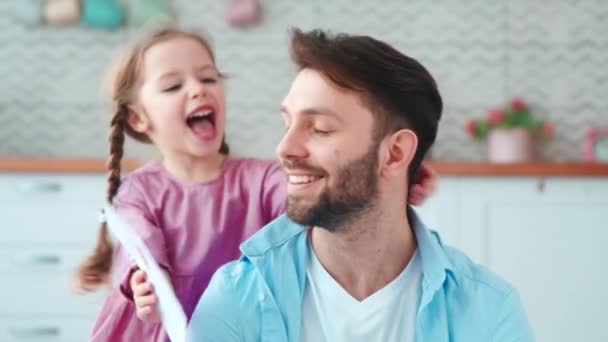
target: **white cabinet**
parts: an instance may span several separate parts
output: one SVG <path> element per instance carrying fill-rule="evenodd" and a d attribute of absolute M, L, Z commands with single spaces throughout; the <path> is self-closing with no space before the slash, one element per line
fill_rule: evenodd
<path fill-rule="evenodd" d="M 569 341 L 608 341 L 608 332 L 605 328 L 605 323 L 608 318 L 608 293 L 605 289 L 608 279 L 604 264 L 608 256 L 608 178 L 550 178 L 544 179 L 532 177 L 509 178 L 446 177 L 441 179 L 438 194 L 419 210 L 424 220 L 441 232 L 447 242 L 461 249 L 475 260 L 486 265 L 509 281 L 519 290 L 538 341 L 564 342 Z"/>
<path fill-rule="evenodd" d="M 2 277 L 0 284 L 0 342 L 11 341 L 59 341 L 74 342 L 86 341 L 104 293 L 98 293 L 83 295 L 77 294 L 71 289 L 70 284 L 76 265 L 92 248 L 96 235 L 98 213 L 104 198 L 105 184 L 103 175 L 57 174 L 6 174 L 0 174 L 0 214 L 2 218 L 0 240 L 0 273 Z"/>
<path fill-rule="evenodd" d="M 91 326 L 91 319 L 79 317 L 65 317 L 49 315 L 43 317 L 36 316 L 25 318 L 14 318 L 12 317 L 0 319 L 0 342 L 19 342 L 23 341 L 32 342 L 80 342 L 87 341 Z"/>
<path fill-rule="evenodd" d="M 604 323 L 608 317 L 608 292 L 604 288 L 608 281 L 604 263 L 608 256 L 608 178 L 547 178 L 525 177 L 511 178 L 441 177 L 438 193 L 417 211 L 430 227 L 439 231 L 446 242 L 461 249 L 475 260 L 486 265 L 511 282 L 519 291 L 539 341 L 563 342 L 570 341 L 608 341 L 608 330 L 604 329 Z M 69 285 L 75 266 L 92 247 L 96 235 L 98 211 L 104 198 L 106 183 L 102 174 L 0 174 L 0 275 L 0 341 L 86 341 L 104 293 L 77 295 L 71 291 Z"/>

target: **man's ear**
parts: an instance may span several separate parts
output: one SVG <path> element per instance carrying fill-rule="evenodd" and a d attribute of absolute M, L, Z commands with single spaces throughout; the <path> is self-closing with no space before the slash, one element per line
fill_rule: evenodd
<path fill-rule="evenodd" d="M 135 131 L 139 133 L 147 133 L 150 127 L 150 123 L 148 117 L 142 114 L 139 114 L 143 111 L 139 111 L 133 106 L 129 105 L 128 107 L 127 122 L 130 127 Z"/>
<path fill-rule="evenodd" d="M 397 175 L 401 176 L 407 173 L 410 164 L 416 152 L 418 141 L 416 134 L 412 131 L 408 129 L 402 129 L 392 134 L 385 139 L 384 156 L 382 161 L 381 159 L 381 173 L 385 175 Z"/>

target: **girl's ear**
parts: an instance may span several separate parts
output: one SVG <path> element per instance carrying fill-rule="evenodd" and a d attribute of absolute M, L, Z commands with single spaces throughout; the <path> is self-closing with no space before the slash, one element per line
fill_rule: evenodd
<path fill-rule="evenodd" d="M 129 105 L 127 108 L 128 111 L 127 116 L 127 122 L 130 127 L 136 132 L 144 134 L 148 132 L 150 128 L 150 122 L 147 116 L 140 114 L 143 111 L 139 111 L 133 106 Z"/>

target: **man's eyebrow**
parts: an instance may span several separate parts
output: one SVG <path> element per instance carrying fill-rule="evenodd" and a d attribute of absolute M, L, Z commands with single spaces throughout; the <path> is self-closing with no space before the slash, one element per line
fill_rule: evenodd
<path fill-rule="evenodd" d="M 331 117 L 339 121 L 343 122 L 343 119 L 335 112 L 328 108 L 322 107 L 310 107 L 299 111 L 299 113 L 307 115 L 320 116 L 326 116 Z M 290 113 L 287 107 L 283 105 L 282 105 L 280 109 L 282 113 L 288 114 Z"/>

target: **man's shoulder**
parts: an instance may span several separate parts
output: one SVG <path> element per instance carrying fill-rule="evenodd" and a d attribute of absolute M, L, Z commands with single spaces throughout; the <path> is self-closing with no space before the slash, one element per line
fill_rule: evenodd
<path fill-rule="evenodd" d="M 252 301 L 257 301 L 260 297 L 264 297 L 267 289 L 272 293 L 276 286 L 284 286 L 278 279 L 288 275 L 294 279 L 298 279 L 303 272 L 304 262 L 307 253 L 305 228 L 289 220 L 286 215 L 282 215 L 267 225 L 248 240 L 241 244 L 242 256 L 238 259 L 222 266 L 214 274 L 206 292 L 217 292 L 218 297 L 226 297 L 226 293 L 232 293 L 231 297 L 239 299 L 239 305 L 248 304 Z"/>
<path fill-rule="evenodd" d="M 241 259 L 230 262 L 220 267 L 213 275 L 195 310 L 198 317 L 208 316 L 231 317 L 236 321 L 241 321 L 246 317 L 253 317 L 249 310 L 255 310 L 261 291 L 260 280 L 253 266 L 248 262 L 246 258 Z"/>
<path fill-rule="evenodd" d="M 448 310 L 450 317 L 462 328 L 461 333 L 487 336 L 487 340 L 505 340 L 534 341 L 534 337 L 518 292 L 509 282 L 485 266 L 475 262 L 462 252 L 450 247 L 446 247 L 446 253 L 453 266 L 448 282 L 453 282 L 445 287 L 446 301 L 452 303 Z M 478 330 L 483 326 L 483 330 Z"/>
<path fill-rule="evenodd" d="M 434 283 L 430 286 L 438 286 L 437 280 L 443 280 L 445 275 L 447 275 L 446 281 L 450 283 L 449 289 L 455 290 L 449 295 L 462 295 L 467 296 L 473 294 L 477 296 L 484 295 L 490 298 L 503 298 L 513 291 L 513 287 L 505 280 L 486 267 L 474 261 L 463 252 L 444 243 L 439 233 L 433 229 L 429 229 L 412 209 L 408 207 L 408 215 L 414 230 L 422 258 L 425 273 Z"/>
<path fill-rule="evenodd" d="M 462 252 L 454 248 L 446 246 L 444 247 L 446 255 L 451 264 L 443 288 L 446 302 L 452 303 L 447 309 L 449 315 L 464 327 L 486 326 L 490 335 L 495 334 L 501 321 L 518 323 L 517 331 L 525 331 L 527 324 L 525 313 L 518 292 L 508 281 L 485 266 L 476 262 Z"/>
<path fill-rule="evenodd" d="M 208 287 L 216 286 L 220 289 L 231 289 L 235 291 L 240 288 L 244 287 L 248 287 L 256 280 L 257 276 L 254 266 L 251 263 L 246 257 L 241 257 L 240 259 L 229 262 L 218 269 L 213 276 Z"/>
<path fill-rule="evenodd" d="M 512 293 L 514 289 L 512 285 L 506 280 L 485 266 L 476 262 L 464 253 L 457 249 L 450 246 L 444 246 L 447 258 L 451 261 L 452 268 L 450 273 L 458 285 L 459 288 L 465 291 L 472 291 L 477 295 L 484 295 L 489 300 L 493 298 L 497 300 L 501 300 Z"/>
<path fill-rule="evenodd" d="M 430 307 L 428 311 L 431 316 L 444 315 L 459 328 L 453 332 L 460 336 L 482 336 L 482 339 L 470 339 L 474 340 L 502 340 L 503 336 L 514 340 L 521 337 L 521 341 L 533 341 L 533 336 L 517 291 L 509 282 L 483 265 L 473 260 L 460 250 L 444 245 L 437 233 L 433 231 L 418 229 L 419 234 L 427 248 L 427 257 L 441 265 L 443 278 L 430 277 L 430 279 L 441 279 L 441 286 L 436 288 L 440 295 L 434 292 L 435 288 L 428 282 L 423 281 L 423 289 L 433 290 L 431 298 L 439 299 L 429 301 Z M 433 270 L 434 262 L 427 262 L 428 269 Z"/>
<path fill-rule="evenodd" d="M 219 268 L 214 274 L 207 288 L 201 297 L 193 313 L 189 326 L 188 341 L 227 341 L 242 340 L 249 336 L 259 336 L 259 307 L 261 286 L 257 285 L 258 279 L 251 264 L 245 259 L 241 259 L 227 263 Z"/>

